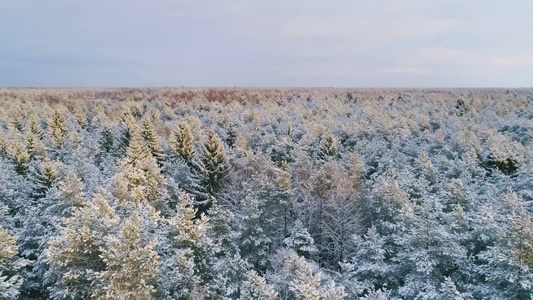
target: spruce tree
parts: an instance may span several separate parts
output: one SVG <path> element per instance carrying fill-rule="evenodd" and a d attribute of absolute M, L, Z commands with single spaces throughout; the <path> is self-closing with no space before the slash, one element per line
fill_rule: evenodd
<path fill-rule="evenodd" d="M 22 143 L 18 142 L 16 142 L 12 147 L 12 155 L 15 161 L 15 169 L 17 173 L 22 175 L 26 174 L 28 168 L 27 164 L 28 160 L 29 162 L 30 156 L 26 148 Z"/>
<path fill-rule="evenodd" d="M 152 295 L 155 291 L 152 284 L 158 273 L 158 268 L 160 264 L 158 255 L 154 249 L 157 244 L 156 240 L 150 241 L 146 241 L 145 234 L 143 228 L 143 219 L 137 213 L 125 221 L 117 235 L 107 237 L 105 251 L 99 255 L 106 267 L 104 271 L 97 272 L 95 277 L 100 278 L 104 281 L 102 288 L 94 291 L 93 296 L 101 299 L 142 300 L 147 300 L 152 299 Z"/>
<path fill-rule="evenodd" d="M 37 157 L 46 157 L 47 153 L 47 151 L 46 147 L 40 138 L 36 134 L 29 132 L 31 133 L 27 133 L 26 138 L 26 143 L 27 151 L 31 159 L 33 159 Z"/>
<path fill-rule="evenodd" d="M 22 280 L 19 274 L 19 271 L 22 266 L 21 262 L 16 258 L 17 250 L 17 246 L 15 245 L 17 238 L 9 234 L 7 230 L 0 225 L 0 299 L 13 300 L 17 299 L 20 293 L 19 289 L 22 283 Z"/>
<path fill-rule="evenodd" d="M 134 132 L 126 152 L 126 156 L 119 164 L 120 172 L 114 177 L 114 194 L 123 204 L 129 201 L 138 202 L 146 200 L 153 204 L 162 197 L 163 191 L 161 188 L 164 182 L 164 179 L 158 166 L 155 160 L 152 156 L 143 139 L 139 133 Z"/>
<path fill-rule="evenodd" d="M 159 167 L 162 167 L 164 160 L 164 155 L 162 149 L 160 148 L 157 136 L 152 124 L 147 118 L 142 125 L 141 134 L 151 154 L 157 161 Z"/>
<path fill-rule="evenodd" d="M 49 135 L 55 147 L 59 149 L 63 147 L 66 138 L 67 132 L 67 122 L 59 111 L 56 111 L 52 117 L 49 123 Z"/>
<path fill-rule="evenodd" d="M 309 259 L 310 257 L 318 252 L 318 250 L 314 244 L 314 240 L 313 239 L 307 230 L 303 225 L 300 220 L 296 220 L 296 221 L 291 230 L 290 236 L 283 241 L 284 245 L 289 248 L 295 251 L 298 255 Z"/>
<path fill-rule="evenodd" d="M 321 146 L 319 156 L 323 159 L 329 159 L 334 158 L 337 152 L 337 147 L 336 145 L 337 141 L 335 137 L 332 133 L 329 133 L 325 138 Z"/>
<path fill-rule="evenodd" d="M 270 286 L 266 284 L 266 280 L 261 276 L 252 270 L 246 273 L 246 280 L 243 285 L 239 299 L 246 300 L 273 300 L 277 299 L 277 293 Z"/>
<path fill-rule="evenodd" d="M 101 135 L 99 143 L 100 143 L 100 148 L 103 152 L 110 153 L 113 148 L 114 140 L 113 135 L 109 127 L 105 126 L 101 132 Z"/>
<path fill-rule="evenodd" d="M 227 147 L 233 148 L 237 139 L 237 134 L 235 130 L 235 127 L 233 123 L 230 123 L 230 124 L 227 131 L 226 144 L 229 146 Z"/>
<path fill-rule="evenodd" d="M 170 144 L 172 148 L 176 153 L 178 157 L 184 160 L 185 162 L 190 163 L 193 158 L 195 154 L 193 142 L 193 137 L 188 124 L 184 122 L 180 122 L 177 130 L 173 132 L 172 137 Z"/>
<path fill-rule="evenodd" d="M 106 237 L 113 232 L 115 225 L 119 222 L 119 218 L 108 202 L 101 193 L 96 193 L 88 204 L 75 209 L 70 217 L 64 219 L 64 228 L 59 232 L 59 236 L 52 240 L 45 252 L 46 260 L 50 267 L 46 275 L 46 280 L 50 285 L 50 296 L 54 299 L 89 299 L 104 285 L 101 279 L 97 274 L 106 270 L 106 263 L 102 257 L 108 243 Z"/>
<path fill-rule="evenodd" d="M 216 197 L 221 193 L 228 183 L 229 179 L 230 167 L 225 154 L 224 147 L 214 130 L 212 128 L 208 133 L 207 138 L 203 145 L 203 150 L 201 160 L 201 181 L 202 185 L 206 190 L 209 195 Z"/>
<path fill-rule="evenodd" d="M 42 198 L 46 196 L 46 194 L 50 188 L 54 185 L 59 177 L 59 174 L 55 163 L 51 161 L 47 160 L 42 162 L 39 167 L 35 170 L 33 175 L 35 180 L 34 185 L 32 196 L 36 199 Z"/>

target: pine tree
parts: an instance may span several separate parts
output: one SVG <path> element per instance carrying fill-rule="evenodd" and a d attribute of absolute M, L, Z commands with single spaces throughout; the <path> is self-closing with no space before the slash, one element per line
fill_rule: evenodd
<path fill-rule="evenodd" d="M 210 247 L 213 253 L 214 260 L 212 267 L 214 275 L 212 281 L 218 296 L 235 297 L 239 292 L 243 277 L 247 269 L 247 263 L 240 257 L 240 251 L 236 242 L 238 235 L 231 226 L 235 216 L 228 210 L 223 208 L 215 201 L 209 211 L 209 220 L 207 223 L 207 229 L 206 236 L 211 242 L 208 247 Z"/>
<path fill-rule="evenodd" d="M 194 208 L 192 199 L 183 192 L 179 197 L 177 211 L 176 215 L 169 220 L 170 229 L 168 239 L 172 241 L 166 255 L 162 260 L 161 276 L 157 278 L 169 299 L 202 299 L 207 297 L 213 293 L 213 285 L 218 284 L 212 280 L 213 278 L 213 272 L 211 268 L 212 260 L 211 249 L 206 238 L 206 233 L 208 220 L 205 216 L 199 219 L 195 217 L 198 211 Z"/>
<path fill-rule="evenodd" d="M 47 153 L 47 151 L 46 147 L 42 141 L 37 134 L 36 134 L 29 132 L 26 137 L 26 143 L 27 151 L 31 159 L 33 159 L 40 156 L 41 157 L 46 157 Z"/>
<path fill-rule="evenodd" d="M 397 285 L 394 274 L 396 263 L 392 261 L 390 255 L 386 252 L 385 247 L 386 239 L 379 234 L 376 227 L 372 226 L 363 237 L 354 234 L 354 244 L 356 247 L 353 257 L 351 257 L 349 262 L 341 264 L 345 278 L 343 282 L 353 297 L 371 293 L 384 287 L 392 288 Z"/>
<path fill-rule="evenodd" d="M 404 297 L 424 297 L 429 299 L 438 298 L 439 288 L 446 278 L 454 276 L 458 266 L 464 266 L 467 261 L 467 250 L 461 243 L 461 236 L 456 234 L 448 222 L 449 218 L 443 211 L 441 205 L 433 199 L 429 199 L 415 206 L 405 215 L 404 214 L 406 230 L 397 230 L 394 234 L 394 239 L 398 246 L 398 252 L 396 258 L 399 262 L 397 275 L 404 279 L 402 285 L 399 289 L 399 293 Z"/>
<path fill-rule="evenodd" d="M 193 158 L 195 154 L 193 143 L 193 137 L 189 127 L 187 123 L 181 122 L 178 126 L 178 130 L 174 131 L 170 142 L 171 148 L 175 151 L 179 158 L 183 159 L 185 162 L 190 163 Z"/>
<path fill-rule="evenodd" d="M 28 168 L 27 163 L 29 161 L 30 157 L 28 151 L 27 151 L 25 146 L 21 143 L 17 142 L 12 148 L 11 152 L 16 164 L 15 169 L 17 173 L 22 175 L 26 174 Z"/>
<path fill-rule="evenodd" d="M 229 183 L 230 166 L 227 160 L 223 145 L 214 130 L 210 129 L 208 133 L 207 138 L 203 145 L 202 157 L 200 159 L 200 164 L 197 170 L 198 176 L 200 180 L 200 185 L 205 191 L 207 195 L 203 196 L 203 199 L 197 199 L 203 202 L 197 202 L 199 213 L 205 212 L 209 209 L 211 202 L 211 197 L 218 198 Z"/>
<path fill-rule="evenodd" d="M 320 153 L 320 157 L 323 159 L 327 159 L 332 158 L 336 155 L 337 151 L 336 146 L 337 141 L 335 137 L 332 133 L 329 133 L 325 138 L 321 146 Z"/>
<path fill-rule="evenodd" d="M 122 135 L 120 139 L 120 145 L 124 152 L 130 146 L 130 142 L 132 137 L 134 133 L 138 130 L 135 118 L 132 115 L 130 111 L 127 111 L 122 114 L 120 126 L 122 130 Z"/>
<path fill-rule="evenodd" d="M 138 214 L 134 214 L 133 216 L 125 221 L 117 236 L 107 236 L 106 250 L 99 255 L 106 266 L 105 270 L 96 273 L 96 277 L 100 278 L 104 280 L 104 285 L 102 289 L 94 291 L 92 296 L 102 299 L 143 300 L 148 299 L 152 299 L 152 295 L 155 291 L 152 283 L 158 272 L 158 267 L 160 264 L 158 254 L 154 251 L 157 241 L 146 242 L 143 231 L 142 219 Z"/>
<path fill-rule="evenodd" d="M 272 241 L 265 230 L 267 228 L 264 207 L 264 203 L 260 197 L 261 191 L 252 190 L 257 187 L 250 186 L 240 203 L 241 210 L 239 216 L 240 230 L 241 252 L 244 258 L 258 270 L 264 270 L 267 266 L 270 245 Z"/>
<path fill-rule="evenodd" d="M 235 130 L 235 127 L 233 123 L 230 123 L 227 133 L 226 144 L 229 146 L 227 147 L 233 148 L 237 139 L 237 134 Z"/>
<path fill-rule="evenodd" d="M 110 153 L 113 148 L 114 140 L 113 135 L 109 127 L 105 126 L 101 132 L 101 135 L 99 143 L 100 143 L 100 149 L 106 153 Z"/>
<path fill-rule="evenodd" d="M 38 122 L 37 118 L 34 116 L 30 118 L 30 119 L 26 129 L 26 134 L 29 135 L 33 135 L 40 139 L 43 137 L 43 131 L 41 127 Z"/>
<path fill-rule="evenodd" d="M 342 300 L 347 296 L 343 286 L 336 286 L 335 281 L 330 281 L 325 285 L 321 285 L 321 273 L 313 274 L 312 270 L 304 259 L 300 257 L 295 257 L 289 262 L 293 265 L 295 276 L 290 285 L 297 299 L 308 300 Z"/>
<path fill-rule="evenodd" d="M 478 267 L 478 271 L 489 285 L 483 286 L 478 293 L 483 297 L 489 299 L 525 299 L 533 293 L 533 219 L 525 209 L 523 200 L 514 193 L 510 191 L 504 196 L 508 212 L 501 225 L 497 230 L 495 243 L 488 246 L 486 250 L 480 252 L 477 256 L 481 263 Z"/>
<path fill-rule="evenodd" d="M 284 245 L 289 248 L 295 251 L 298 255 L 309 259 L 310 257 L 318 252 L 318 250 L 314 244 L 314 240 L 313 239 L 307 230 L 303 225 L 300 220 L 296 220 L 296 221 L 292 228 L 290 236 L 283 241 Z"/>
<path fill-rule="evenodd" d="M 246 300 L 273 300 L 277 299 L 277 294 L 271 287 L 266 284 L 266 280 L 261 276 L 252 270 L 246 273 L 246 280 L 243 285 L 239 299 Z"/>
<path fill-rule="evenodd" d="M 149 150 L 139 133 L 133 133 L 131 140 L 126 152 L 126 157 L 120 162 L 119 167 L 121 172 L 116 175 L 114 179 L 114 194 L 123 204 L 129 201 L 138 202 L 145 200 L 154 204 L 158 200 L 162 198 L 163 191 L 161 188 L 164 182 L 164 178 L 155 160 L 150 154 Z"/>
<path fill-rule="evenodd" d="M 163 166 L 164 159 L 164 155 L 162 150 L 159 145 L 158 139 L 152 124 L 147 118 L 142 125 L 141 134 L 150 152 L 157 162 L 159 167 Z"/>
<path fill-rule="evenodd" d="M 294 207 L 293 206 L 291 195 L 291 178 L 290 165 L 285 161 L 283 161 L 279 181 L 281 192 L 280 199 L 281 197 L 280 203 L 282 211 L 283 219 L 283 236 L 284 238 L 288 236 L 288 229 L 290 216 L 293 212 Z"/>
<path fill-rule="evenodd" d="M 19 293 L 19 289 L 22 283 L 22 280 L 18 273 L 22 265 L 16 258 L 17 250 L 17 246 L 15 245 L 17 238 L 11 235 L 0 225 L 0 299 L 13 300 L 18 299 Z"/>
<path fill-rule="evenodd" d="M 66 138 L 67 132 L 67 122 L 59 111 L 56 111 L 52 117 L 49 124 L 49 136 L 54 144 L 56 148 L 61 149 L 63 146 Z"/>
<path fill-rule="evenodd" d="M 35 170 L 33 175 L 35 179 L 34 185 L 33 192 L 32 196 L 36 199 L 42 198 L 46 196 L 46 194 L 50 188 L 54 185 L 59 177 L 59 174 L 57 169 L 56 164 L 48 160 L 42 162 L 39 167 Z"/>
<path fill-rule="evenodd" d="M 51 266 L 46 275 L 46 281 L 50 283 L 50 292 L 53 299 L 90 299 L 96 290 L 104 285 L 97 275 L 106 269 L 106 264 L 102 257 L 108 243 L 106 239 L 107 234 L 113 233 L 113 229 L 120 219 L 101 193 L 94 195 L 91 201 L 85 205 L 75 209 L 69 218 L 64 219 L 64 228 L 60 232 L 58 237 L 50 242 L 45 252 L 46 256 L 46 262 Z"/>

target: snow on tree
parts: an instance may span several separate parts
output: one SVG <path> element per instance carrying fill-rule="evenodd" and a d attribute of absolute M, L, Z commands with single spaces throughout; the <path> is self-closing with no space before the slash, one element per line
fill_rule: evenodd
<path fill-rule="evenodd" d="M 294 266 L 295 277 L 290 284 L 291 288 L 297 299 L 308 300 L 338 300 L 345 299 L 346 293 L 343 286 L 336 286 L 334 281 L 329 281 L 326 285 L 321 285 L 321 273 L 315 274 L 313 272 L 304 259 L 300 257 L 295 257 L 293 261 L 289 262 Z"/>
<path fill-rule="evenodd" d="M 129 201 L 138 202 L 144 200 L 153 203 L 162 198 L 163 191 L 161 189 L 164 179 L 154 157 L 150 153 L 143 139 L 139 133 L 134 132 L 131 138 L 130 144 L 127 149 L 126 156 L 119 164 L 120 172 L 114 177 L 114 194 L 121 202 L 126 203 Z"/>
<path fill-rule="evenodd" d="M 392 259 L 391 254 L 385 250 L 385 246 L 386 240 L 382 237 L 373 225 L 363 236 L 353 235 L 354 242 L 353 243 L 356 247 L 354 253 L 349 262 L 342 263 L 343 275 L 343 282 L 351 296 L 361 296 L 370 294 L 375 291 L 388 287 L 391 288 L 397 285 L 394 272 L 397 265 Z"/>
<path fill-rule="evenodd" d="M 46 256 L 46 261 L 50 266 L 45 278 L 50 284 L 50 298 L 55 299 L 84 299 L 91 298 L 97 288 L 101 288 L 103 284 L 98 274 L 106 269 L 106 264 L 102 256 L 108 242 L 105 237 L 112 233 L 120 218 L 101 193 L 96 193 L 91 201 L 84 205 L 75 209 L 70 217 L 64 219 L 64 227 L 59 233 L 58 237 L 50 241 L 48 247 L 45 252 Z"/>
<path fill-rule="evenodd" d="M 279 184 L 281 189 L 281 193 L 280 198 L 281 198 L 280 203 L 282 207 L 283 221 L 283 236 L 286 237 L 288 236 L 288 229 L 290 220 L 290 216 L 294 213 L 294 207 L 292 202 L 291 193 L 291 180 L 290 165 L 285 161 L 283 161 L 281 170 L 279 178 Z"/>
<path fill-rule="evenodd" d="M 155 291 L 153 284 L 154 279 L 158 273 L 158 268 L 160 264 L 158 255 L 154 249 L 157 244 L 156 240 L 146 240 L 141 217 L 134 212 L 133 216 L 126 219 L 117 235 L 107 236 L 106 241 L 105 250 L 101 249 L 100 257 L 105 266 L 105 270 L 96 272 L 95 277 L 103 280 L 103 284 L 101 288 L 94 291 L 91 296 L 101 299 L 136 299 L 141 300 L 148 299 L 152 299 L 152 295 Z"/>
<path fill-rule="evenodd" d="M 324 139 L 321 146 L 320 152 L 320 156 L 324 159 L 332 158 L 336 155 L 337 151 L 337 149 L 336 145 L 337 141 L 335 137 L 332 133 L 329 133 Z"/>
<path fill-rule="evenodd" d="M 127 294 L 130 289 L 121 283 L 142 280 L 140 298 L 163 299 L 249 299 L 254 292 L 275 291 L 280 299 L 316 298 L 323 299 L 342 297 L 339 285 L 345 286 L 346 299 L 529 299 L 532 283 L 531 246 L 532 180 L 532 128 L 528 113 L 532 108 L 530 89 L 502 90 L 277 89 L 167 88 L 91 89 L 0 89 L 0 226 L 16 238 L 16 252 L 9 263 L 19 263 L 17 284 L 8 297 L 54 299 L 102 298 L 110 284 L 120 282 L 110 297 Z M 129 245 L 147 257 L 146 278 L 132 278 L 131 271 L 143 264 L 121 263 L 127 251 L 115 252 Z M 139 233 L 139 243 L 125 243 L 126 227 Z M 110 270 L 102 257 L 113 258 L 117 263 Z M 0 291 L 12 277 L 1 274 Z M 109 270 L 109 277 L 95 276 Z M 161 153 L 169 156 L 162 164 Z M 318 252 L 311 251 L 313 240 Z"/>
<path fill-rule="evenodd" d="M 263 270 L 266 268 L 270 251 L 271 240 L 265 229 L 267 228 L 265 214 L 265 203 L 261 196 L 264 191 L 261 187 L 252 183 L 247 185 L 247 189 L 239 204 L 240 207 L 238 223 L 240 235 L 239 237 L 242 256 L 258 270 Z"/>
<path fill-rule="evenodd" d="M 67 122 L 59 111 L 56 111 L 52 117 L 49 122 L 49 136 L 53 143 L 56 148 L 61 149 L 64 145 L 67 134 Z"/>
<path fill-rule="evenodd" d="M 108 128 L 107 126 L 102 129 L 99 144 L 100 142 L 100 148 L 101 148 L 103 152 L 110 153 L 113 148 L 114 142 L 114 140 L 113 135 L 109 127 Z"/>
<path fill-rule="evenodd" d="M 37 199 L 41 198 L 46 196 L 46 194 L 50 188 L 55 184 L 59 177 L 59 174 L 57 168 L 58 163 L 48 160 L 44 160 L 33 172 L 33 176 L 35 181 L 34 184 L 34 190 L 32 196 Z"/>
<path fill-rule="evenodd" d="M 9 234 L 6 229 L 0 226 L 0 298 L 8 300 L 11 299 L 18 299 L 19 293 L 19 289 L 23 280 L 18 273 L 22 265 L 20 261 L 16 258 L 17 251 L 17 247 L 15 244 L 17 238 Z"/>
<path fill-rule="evenodd" d="M 16 163 L 15 168 L 16 172 L 22 175 L 26 173 L 28 168 L 27 164 L 28 160 L 29 162 L 30 156 L 23 143 L 17 142 L 12 147 L 10 152 Z"/>
<path fill-rule="evenodd" d="M 159 145 L 158 139 L 153 126 L 151 122 L 148 119 L 143 122 L 141 130 L 141 134 L 151 154 L 156 160 L 160 168 L 163 165 L 164 157 L 163 151 Z"/>
<path fill-rule="evenodd" d="M 41 157 L 46 157 L 47 155 L 47 151 L 46 147 L 39 136 L 38 135 L 31 132 L 29 132 L 26 136 L 26 145 L 27 151 L 31 159 L 32 158 L 33 159 L 40 156 Z"/>
<path fill-rule="evenodd" d="M 450 274 L 455 275 L 456 268 L 465 264 L 467 260 L 465 247 L 461 245 L 460 235 L 454 233 L 451 226 L 446 223 L 447 218 L 441 205 L 432 199 L 428 199 L 419 205 L 415 205 L 405 216 L 405 229 L 396 231 L 394 239 L 398 246 L 398 253 L 395 259 L 399 262 L 398 271 L 403 281 L 398 292 L 404 297 L 424 297 L 428 299 L 438 299 L 440 286 Z"/>
<path fill-rule="evenodd" d="M 227 297 L 236 296 L 239 292 L 241 283 L 244 280 L 243 275 L 246 271 L 248 267 L 246 263 L 241 257 L 239 248 L 235 241 L 238 237 L 238 233 L 233 230 L 232 226 L 234 222 L 234 215 L 228 210 L 223 208 L 215 201 L 209 211 L 209 220 L 207 223 L 206 237 L 210 239 L 209 247 L 211 248 L 212 254 L 215 258 L 212 264 L 213 278 L 213 285 L 216 290 L 218 295 L 223 295 Z"/>
<path fill-rule="evenodd" d="M 478 267 L 480 272 L 489 284 L 482 287 L 479 291 L 481 296 L 489 299 L 508 298 L 527 299 L 533 292 L 533 218 L 525 211 L 522 200 L 514 193 L 509 191 L 505 196 L 507 204 L 510 208 L 510 212 L 506 217 L 503 224 L 496 233 L 497 239 L 494 245 L 489 246 L 486 250 L 479 253 L 477 257 L 484 263 Z"/>
<path fill-rule="evenodd" d="M 199 178 L 199 185 L 205 190 L 207 199 L 197 199 L 202 201 L 202 203 L 197 203 L 199 212 L 206 212 L 210 205 L 210 196 L 217 198 L 219 197 L 229 182 L 230 166 L 227 160 L 223 145 L 214 130 L 210 129 L 202 148 L 202 153 L 200 158 L 200 162 L 196 171 Z"/>
<path fill-rule="evenodd" d="M 293 250 L 299 255 L 308 259 L 319 251 L 314 244 L 314 240 L 313 239 L 307 230 L 303 225 L 300 220 L 296 220 L 296 221 L 291 229 L 290 236 L 283 241 L 284 245 L 288 248 Z"/>
<path fill-rule="evenodd" d="M 171 147 L 175 151 L 179 158 L 183 159 L 184 161 L 188 163 L 192 160 L 195 155 L 195 152 L 193 142 L 193 136 L 189 127 L 187 123 L 183 122 L 180 122 L 177 130 L 172 133 L 172 138 L 170 142 Z"/>
<path fill-rule="evenodd" d="M 235 125 L 232 123 L 230 123 L 228 127 L 226 140 L 225 140 L 228 147 L 233 148 L 235 145 L 237 138 L 237 133 L 235 129 Z"/>
<path fill-rule="evenodd" d="M 246 273 L 246 280 L 243 284 L 241 292 L 239 299 L 245 300 L 273 300 L 277 299 L 277 293 L 270 287 L 266 284 L 266 280 L 256 272 L 252 270 Z"/>

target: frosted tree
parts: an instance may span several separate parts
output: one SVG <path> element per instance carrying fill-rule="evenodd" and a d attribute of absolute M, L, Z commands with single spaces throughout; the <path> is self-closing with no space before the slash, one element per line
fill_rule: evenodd
<path fill-rule="evenodd" d="M 281 190 L 281 194 L 278 196 L 281 198 L 280 203 L 282 211 L 283 221 L 283 237 L 287 237 L 289 232 L 288 231 L 291 216 L 294 212 L 293 211 L 294 209 L 291 196 L 291 178 L 290 165 L 285 161 L 283 161 L 279 178 L 279 183 Z"/>
<path fill-rule="evenodd" d="M 266 284 L 266 280 L 261 276 L 252 270 L 246 273 L 246 280 L 243 284 L 241 292 L 239 299 L 246 300 L 273 300 L 277 299 L 277 294 L 271 287 Z"/>
<path fill-rule="evenodd" d="M 100 148 L 103 152 L 110 153 L 113 148 L 114 144 L 114 138 L 112 133 L 109 127 L 105 126 L 102 130 L 100 134 L 100 141 L 99 139 Z"/>
<path fill-rule="evenodd" d="M 37 199 L 45 197 L 49 189 L 55 184 L 59 177 L 59 173 L 57 169 L 57 164 L 51 161 L 47 160 L 43 162 L 34 170 L 33 175 L 34 180 L 33 197 Z"/>
<path fill-rule="evenodd" d="M 12 147 L 10 152 L 15 161 L 15 168 L 16 172 L 22 175 L 26 174 L 28 168 L 27 164 L 30 158 L 30 156 L 24 144 L 17 142 Z"/>
<path fill-rule="evenodd" d="M 152 299 L 152 295 L 155 291 L 152 283 L 158 274 L 159 258 L 154 249 L 157 243 L 156 239 L 152 241 L 147 241 L 143 228 L 142 219 L 137 213 L 125 221 L 117 235 L 107 236 L 105 250 L 99 255 L 106 267 L 105 270 L 97 272 L 95 275 L 103 280 L 103 285 L 101 289 L 96 289 L 91 296 L 101 299 Z"/>
<path fill-rule="evenodd" d="M 172 137 L 170 143 L 172 149 L 176 152 L 177 156 L 185 161 L 185 162 L 190 163 L 194 156 L 195 152 L 193 142 L 193 136 L 187 123 L 183 122 L 180 122 L 177 130 L 172 133 Z"/>
<path fill-rule="evenodd" d="M 313 239 L 307 230 L 303 225 L 300 220 L 296 220 L 296 221 L 291 229 L 290 236 L 283 241 L 284 245 L 290 249 L 293 249 L 298 255 L 308 259 L 319 251 L 315 245 Z"/>
<path fill-rule="evenodd" d="M 354 242 L 353 243 L 356 247 L 354 253 L 349 262 L 342 264 L 343 272 L 343 282 L 352 297 L 366 295 L 386 287 L 391 288 L 396 287 L 395 274 L 396 263 L 392 259 L 391 255 L 385 249 L 386 241 L 378 232 L 374 226 L 368 229 L 364 236 L 354 235 Z"/>
<path fill-rule="evenodd" d="M 19 293 L 20 293 L 19 289 L 23 280 L 18 273 L 23 264 L 14 256 L 17 254 L 17 247 L 15 244 L 17 237 L 10 235 L 0 224 L 0 298 L 8 300 L 13 299 L 18 299 Z"/>
<path fill-rule="evenodd" d="M 64 145 L 67 134 L 67 122 L 59 111 L 56 111 L 52 117 L 49 122 L 49 136 L 53 143 L 56 148 L 61 149 Z"/>
<path fill-rule="evenodd" d="M 120 146 L 122 150 L 123 151 L 127 151 L 126 150 L 130 145 L 130 143 L 133 133 L 139 130 L 135 119 L 130 111 L 127 111 L 122 114 L 120 125 L 121 131 L 121 136 L 119 140 Z"/>
<path fill-rule="evenodd" d="M 206 192 L 208 199 L 202 199 L 203 202 L 198 206 L 200 212 L 206 212 L 210 205 L 210 196 L 217 198 L 219 197 L 229 182 L 230 166 L 227 160 L 223 145 L 214 130 L 210 129 L 208 132 L 207 137 L 203 145 L 200 160 L 199 169 L 197 170 L 200 181 L 199 183 Z"/>
<path fill-rule="evenodd" d="M 196 299 L 195 297 L 202 299 L 213 293 L 213 287 L 214 283 L 210 280 L 213 278 L 212 265 L 212 250 L 209 246 L 206 237 L 208 217 L 196 218 L 197 211 L 193 205 L 193 201 L 186 193 L 181 193 L 178 203 L 177 211 L 176 215 L 169 220 L 170 229 L 168 235 L 168 239 L 173 241 L 165 251 L 166 255 L 162 257 L 161 274 L 157 279 L 158 284 L 165 290 L 164 294 L 170 299 Z"/>
<path fill-rule="evenodd" d="M 28 135 L 32 135 L 39 139 L 42 139 L 43 135 L 43 130 L 38 121 L 37 117 L 34 115 L 30 117 L 30 118 L 26 128 L 26 134 Z"/>
<path fill-rule="evenodd" d="M 46 256 L 46 261 L 50 266 L 45 279 L 50 285 L 50 296 L 54 299 L 86 299 L 91 298 L 97 288 L 101 288 L 103 284 L 98 274 L 106 269 L 106 264 L 102 257 L 105 248 L 107 244 L 106 236 L 113 232 L 115 226 L 119 222 L 119 218 L 102 194 L 98 193 L 93 196 L 91 201 L 82 207 L 76 208 L 70 217 L 64 220 L 64 228 L 59 233 L 58 237 L 50 241 L 48 247 L 45 252 Z"/>
<path fill-rule="evenodd" d="M 164 160 L 164 155 L 162 150 L 159 144 L 157 136 L 154 128 L 151 122 L 148 119 L 143 122 L 141 130 L 141 134 L 149 150 L 152 155 L 156 160 L 160 168 L 163 164 Z"/>
<path fill-rule="evenodd" d="M 321 145 L 320 152 L 320 157 L 324 159 L 333 158 L 337 153 L 337 148 L 336 143 L 337 145 L 337 140 L 335 136 L 331 133 L 329 133 L 324 139 Z"/>
<path fill-rule="evenodd" d="M 457 267 L 465 265 L 467 257 L 467 250 L 460 244 L 461 236 L 454 233 L 451 226 L 447 222 L 447 218 L 440 204 L 432 199 L 415 206 L 405 215 L 406 231 L 398 230 L 395 234 L 395 240 L 398 245 L 398 253 L 396 257 L 399 263 L 398 268 L 399 276 L 403 278 L 403 283 L 399 289 L 399 293 L 404 297 L 424 297 L 428 299 L 438 299 L 440 285 L 445 281 L 445 277 L 453 274 Z"/>
<path fill-rule="evenodd" d="M 228 210 L 223 208 L 215 201 L 209 211 L 209 219 L 207 226 L 206 236 L 210 241 L 209 247 L 210 247 L 214 258 L 211 266 L 213 274 L 212 284 L 216 290 L 217 295 L 221 296 L 232 297 L 238 294 L 243 278 L 248 266 L 245 261 L 241 259 L 240 251 L 236 242 L 238 235 L 231 227 L 234 221 L 234 215 Z"/>
<path fill-rule="evenodd" d="M 47 149 L 41 139 L 38 135 L 31 132 L 29 132 L 26 136 L 26 145 L 27 151 L 31 159 L 33 159 L 37 157 L 46 157 L 47 155 Z"/>
<path fill-rule="evenodd" d="M 272 264 L 272 268 L 266 276 L 279 294 L 280 299 L 343 299 L 347 296 L 344 287 L 336 285 L 334 281 L 330 280 L 323 282 L 321 273 L 317 273 L 313 271 L 313 266 L 308 263 L 304 258 L 299 256 L 291 250 L 280 250 L 271 257 Z"/>
<path fill-rule="evenodd" d="M 296 296 L 296 299 L 313 300 L 339 300 L 343 299 L 347 296 L 343 286 L 336 286 L 335 281 L 330 281 L 326 284 L 321 286 L 321 273 L 314 274 L 303 258 L 296 257 L 293 262 L 295 270 L 295 277 L 290 284 L 292 290 Z"/>
<path fill-rule="evenodd" d="M 264 270 L 267 266 L 269 251 L 271 240 L 265 230 L 267 228 L 265 214 L 265 204 L 264 200 L 260 198 L 261 191 L 259 186 L 249 185 L 240 202 L 240 209 L 238 218 L 240 237 L 240 245 L 242 256 L 258 270 Z"/>
<path fill-rule="evenodd" d="M 233 148 L 235 145 L 237 138 L 237 133 L 235 129 L 235 125 L 232 123 L 230 123 L 227 131 L 226 144 L 229 146 L 227 147 Z"/>
<path fill-rule="evenodd" d="M 138 202 L 144 200 L 153 203 L 162 198 L 163 191 L 161 188 L 164 182 L 164 178 L 155 160 L 150 153 L 141 136 L 137 133 L 133 133 L 130 143 L 127 149 L 126 157 L 119 163 L 120 172 L 114 177 L 114 194 L 123 204 L 129 201 Z"/>
<path fill-rule="evenodd" d="M 489 299 L 509 298 L 526 299 L 533 291 L 533 218 L 525 211 L 522 199 L 512 192 L 509 191 L 505 197 L 509 212 L 502 225 L 497 231 L 497 239 L 493 245 L 488 246 L 486 250 L 479 252 L 478 257 L 482 263 L 479 267 L 479 271 L 490 285 L 482 286 L 479 292 L 482 297 Z"/>

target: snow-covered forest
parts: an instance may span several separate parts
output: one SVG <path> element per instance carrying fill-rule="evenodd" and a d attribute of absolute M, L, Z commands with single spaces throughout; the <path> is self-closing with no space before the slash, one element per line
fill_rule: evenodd
<path fill-rule="evenodd" d="M 0 299 L 311 299 L 533 299 L 533 89 L 447 89 L 272 89 L 144 88 L 140 89 L 0 89 Z"/>

